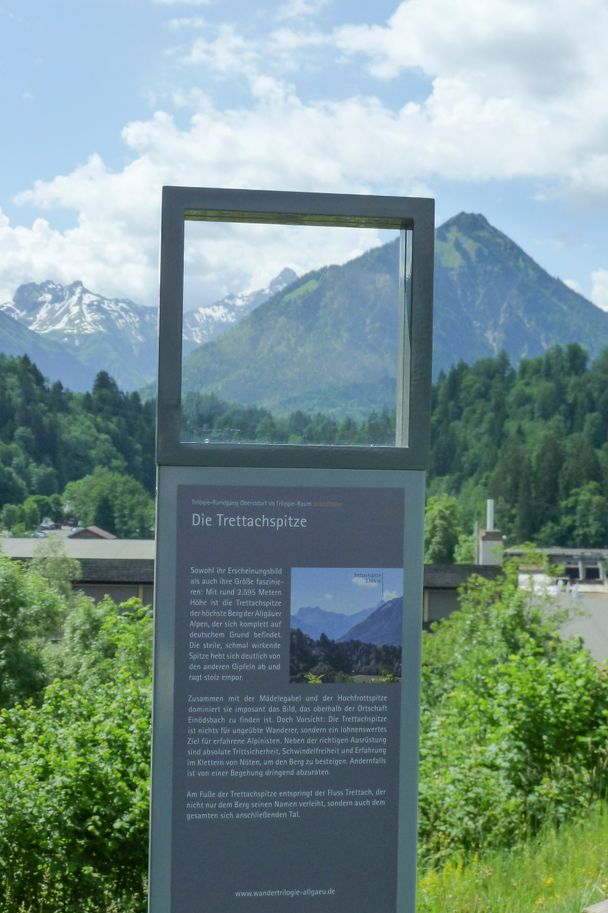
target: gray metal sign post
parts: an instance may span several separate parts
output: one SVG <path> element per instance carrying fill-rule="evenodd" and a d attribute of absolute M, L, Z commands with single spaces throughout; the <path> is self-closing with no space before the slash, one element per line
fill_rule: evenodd
<path fill-rule="evenodd" d="M 413 913 L 415 903 L 416 813 L 424 489 L 429 443 L 433 252 L 433 202 L 423 199 L 186 188 L 163 189 L 157 453 L 158 481 L 150 892 L 150 913 L 267 913 Z M 399 231 L 399 344 L 395 446 L 338 446 L 185 441 L 182 429 L 182 326 L 185 222 L 190 221 L 260 225 L 389 228 Z M 303 611 L 320 603 L 350 599 L 352 628 L 348 635 L 328 635 L 331 612 L 322 616 L 321 629 L 306 634 Z M 345 669 L 345 641 L 372 665 Z M 325 661 L 307 673 L 303 656 L 320 649 Z M 393 627 L 393 634 L 369 634 L 373 623 Z M 355 613 L 360 595 L 368 594 L 369 607 Z M 390 672 L 377 664 L 391 661 Z"/>

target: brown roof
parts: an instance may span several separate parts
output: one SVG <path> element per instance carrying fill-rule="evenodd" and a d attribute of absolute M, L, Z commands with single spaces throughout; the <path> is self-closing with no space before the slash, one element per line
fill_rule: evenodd
<path fill-rule="evenodd" d="M 87 539 L 95 538 L 96 539 L 116 539 L 117 537 L 113 534 L 97 526 L 94 525 L 76 530 L 68 536 L 73 540 L 74 538 Z"/>

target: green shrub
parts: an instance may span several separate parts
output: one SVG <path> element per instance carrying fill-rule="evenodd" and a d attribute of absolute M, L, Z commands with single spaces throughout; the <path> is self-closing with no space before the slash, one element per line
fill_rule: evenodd
<path fill-rule="evenodd" d="M 47 689 L 42 707 L 16 706 L 0 714 L 0 891 L 2 910 L 11 913 L 32 909 L 44 913 L 79 913 L 86 911 L 144 911 L 148 813 L 149 687 L 122 670 L 113 682 L 67 680 L 55 682 Z"/>
<path fill-rule="evenodd" d="M 145 909 L 148 818 L 152 612 L 135 599 L 117 606 L 108 598 L 97 604 L 83 594 L 73 594 L 68 584 L 76 569 L 60 553 L 41 555 L 29 568 L 0 558 L 0 697 L 5 708 L 0 713 L 0 909 L 5 913 L 115 913 L 139 913 Z M 55 643 L 47 642 L 52 632 Z"/>
<path fill-rule="evenodd" d="M 45 662 L 45 651 L 49 638 L 56 633 L 62 622 L 66 608 L 64 599 L 34 568 L 28 571 L 18 562 L 0 557 L 0 707 L 7 706 L 21 700 L 38 698 L 49 679 Z"/>
<path fill-rule="evenodd" d="M 462 596 L 460 611 L 437 626 L 434 633 L 424 636 L 420 801 L 422 852 L 429 859 L 440 860 L 456 850 L 470 851 L 485 846 L 508 845 L 525 837 L 546 821 L 561 821 L 585 808 L 593 797 L 606 794 L 608 711 L 608 680 L 605 670 L 590 658 L 577 639 L 562 642 L 557 629 L 562 618 L 518 588 L 514 569 L 496 582 L 473 578 Z"/>
<path fill-rule="evenodd" d="M 59 566 L 26 570 L 16 563 L 0 560 L 0 653 L 4 708 L 0 713 L 0 910 L 12 913 L 144 913 L 146 889 L 152 611 L 134 599 L 117 608 L 108 598 L 100 603 L 67 592 Z M 564 617 L 517 587 L 517 573 L 512 568 L 496 581 L 473 578 L 462 595 L 460 610 L 423 637 L 420 788 L 421 855 L 427 864 L 441 867 L 451 857 L 469 858 L 477 849 L 513 845 L 548 823 L 560 823 L 580 812 L 606 791 L 608 728 L 608 675 L 575 640 L 562 641 L 557 630 Z M 51 651 L 44 638 L 60 625 L 60 638 Z"/>

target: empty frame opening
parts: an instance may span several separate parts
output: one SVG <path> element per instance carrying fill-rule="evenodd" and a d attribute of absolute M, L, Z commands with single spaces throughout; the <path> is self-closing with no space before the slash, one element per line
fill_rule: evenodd
<path fill-rule="evenodd" d="M 403 447 L 408 445 L 409 369 L 412 232 L 378 219 L 325 220 L 329 224 L 294 224 L 276 217 L 233 220 L 216 213 L 186 212 L 184 239 L 180 438 L 182 443 L 281 444 Z"/>

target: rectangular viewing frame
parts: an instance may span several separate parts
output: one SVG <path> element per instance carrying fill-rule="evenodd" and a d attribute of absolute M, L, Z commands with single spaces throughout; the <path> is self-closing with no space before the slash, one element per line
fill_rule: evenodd
<path fill-rule="evenodd" d="M 164 187 L 162 211 L 157 456 L 159 465 L 347 469 L 426 469 L 428 461 L 431 375 L 434 201 L 420 198 L 176 187 Z M 183 359 L 184 283 L 186 225 L 206 223 L 261 226 L 283 226 L 390 230 L 399 236 L 395 309 L 396 357 L 394 444 L 370 440 L 364 443 L 260 443 L 249 440 L 183 440 Z"/>

